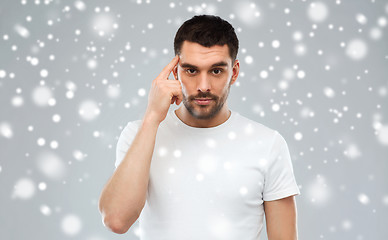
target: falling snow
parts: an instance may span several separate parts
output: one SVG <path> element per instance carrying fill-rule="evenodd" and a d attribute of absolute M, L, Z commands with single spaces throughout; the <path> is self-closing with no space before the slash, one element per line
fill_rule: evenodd
<path fill-rule="evenodd" d="M 231 87 L 227 106 L 239 113 L 280 132 L 287 142 L 301 195 L 296 197 L 299 213 L 298 226 L 312 226 L 299 232 L 301 239 L 382 239 L 388 232 L 380 223 L 387 222 L 388 198 L 388 114 L 387 110 L 388 84 L 388 53 L 387 49 L 388 5 L 385 1 L 365 1 L 355 4 L 345 1 L 290 1 L 286 2 L 234 1 L 217 0 L 204 2 L 135 0 L 122 2 L 102 3 L 86 1 L 20 0 L 2 4 L 2 27 L 0 31 L 0 149 L 0 185 L 2 191 L 4 209 L 0 219 L 6 226 L 5 238 L 27 239 L 31 237 L 57 239 L 80 238 L 88 240 L 111 240 L 113 235 L 104 228 L 98 212 L 98 196 L 107 179 L 114 171 L 115 149 L 120 132 L 127 122 L 141 118 L 146 110 L 151 82 L 174 55 L 173 38 L 176 30 L 188 17 L 197 14 L 217 14 L 232 23 L 240 40 L 239 52 L 240 72 L 237 80 Z M 200 170 L 192 177 L 195 184 L 207 184 L 217 172 L 224 171 L 232 176 L 237 165 L 235 161 L 205 154 L 198 158 L 196 167 Z M 234 227 L 229 218 L 221 214 L 205 219 L 206 226 L 219 239 L 226 239 Z M 184 162 L 187 153 L 179 149 L 162 146 L 154 150 L 158 156 L 173 158 L 178 163 Z M 243 132 L 228 132 L 225 139 L 237 142 L 245 135 L 255 135 L 252 126 L 246 126 Z M 257 193 L 243 183 L 234 188 L 239 199 Z M 127 239 L 138 239 L 142 232 L 136 222 L 129 231 Z M 216 150 L 221 144 L 210 137 L 203 139 L 206 147 Z M 177 166 L 166 166 L 166 172 L 171 176 L 183 176 Z M 16 220 L 21 224 L 31 226 L 22 231 L 14 225 L 5 224 Z M 259 158 L 256 164 L 261 167 L 267 167 L 269 159 Z M 236 148 L 240 161 L 244 164 L 244 152 Z M 319 216 L 320 221 L 310 221 L 309 213 Z M 23 218 L 16 219 L 15 213 L 23 209 Z M 41 231 L 43 225 L 52 230 Z M 382 232 L 373 231 L 376 225 Z"/>
<path fill-rule="evenodd" d="M 328 8 L 324 2 L 311 2 L 307 10 L 308 16 L 313 22 L 321 22 L 325 21 L 328 16 L 329 12 Z"/>
<path fill-rule="evenodd" d="M 366 55 L 368 51 L 368 48 L 365 42 L 361 39 L 353 39 L 349 41 L 346 48 L 346 52 L 347 56 L 353 60 L 362 60 Z"/>
<path fill-rule="evenodd" d="M 71 214 L 69 214 L 64 217 L 63 218 L 61 222 L 61 228 L 64 233 L 70 236 L 73 236 L 79 233 L 82 228 L 82 223 L 80 219 L 77 215 Z"/>
<path fill-rule="evenodd" d="M 14 186 L 14 190 L 12 194 L 12 198 L 17 198 L 25 200 L 32 198 L 34 196 L 36 189 L 35 184 L 31 179 L 27 178 L 21 178 L 16 182 Z"/>

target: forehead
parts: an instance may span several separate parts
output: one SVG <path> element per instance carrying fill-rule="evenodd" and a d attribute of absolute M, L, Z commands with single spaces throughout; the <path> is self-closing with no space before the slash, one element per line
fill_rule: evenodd
<path fill-rule="evenodd" d="M 228 66 L 231 66 L 231 62 L 232 60 L 229 54 L 229 49 L 226 43 L 224 46 L 215 45 L 211 47 L 205 47 L 197 43 L 186 41 L 184 41 L 181 48 L 180 63 L 188 63 L 199 67 L 203 67 L 210 66 L 215 63 L 221 62 L 223 61 L 228 63 Z"/>

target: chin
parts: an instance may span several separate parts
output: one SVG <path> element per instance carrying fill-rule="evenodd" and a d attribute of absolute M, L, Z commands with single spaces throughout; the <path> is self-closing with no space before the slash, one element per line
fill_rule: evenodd
<path fill-rule="evenodd" d="M 221 110 L 217 108 L 217 105 L 213 106 L 206 106 L 204 107 L 198 106 L 194 109 L 190 109 L 192 110 L 191 112 L 192 116 L 198 119 L 210 119 L 216 116 L 220 111 Z"/>

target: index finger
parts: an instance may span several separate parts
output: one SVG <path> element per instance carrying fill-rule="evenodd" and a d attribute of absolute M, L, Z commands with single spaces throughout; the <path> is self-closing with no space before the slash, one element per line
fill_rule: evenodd
<path fill-rule="evenodd" d="M 160 76 L 166 79 L 168 78 L 170 74 L 174 67 L 178 64 L 179 58 L 179 57 L 180 56 L 176 55 L 169 64 L 165 66 L 160 74 Z"/>

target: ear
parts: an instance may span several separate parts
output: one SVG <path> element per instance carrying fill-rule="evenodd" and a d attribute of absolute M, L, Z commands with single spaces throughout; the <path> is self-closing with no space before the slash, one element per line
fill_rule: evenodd
<path fill-rule="evenodd" d="M 238 60 L 236 59 L 233 65 L 233 70 L 231 82 L 230 84 L 235 84 L 233 83 L 237 80 L 239 73 L 240 65 Z"/>
<path fill-rule="evenodd" d="M 174 76 L 175 79 L 178 79 L 178 75 L 177 71 L 178 69 L 178 65 L 177 65 L 173 68 L 172 72 Z"/>

